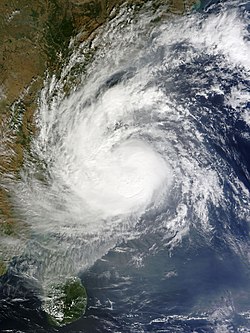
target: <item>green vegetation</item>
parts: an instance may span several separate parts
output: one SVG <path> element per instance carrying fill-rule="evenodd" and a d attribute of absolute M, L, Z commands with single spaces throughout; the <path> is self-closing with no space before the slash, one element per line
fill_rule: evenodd
<path fill-rule="evenodd" d="M 7 271 L 7 267 L 4 261 L 1 261 L 1 258 L 0 260 L 0 276 L 4 275 Z"/>
<path fill-rule="evenodd" d="M 47 55 L 49 68 L 50 67 L 54 69 L 60 70 L 61 63 L 68 55 L 69 50 L 68 45 L 71 37 L 75 35 L 72 16 L 67 13 L 67 7 L 59 4 L 56 0 L 52 0 L 49 4 L 49 8 L 45 31 L 45 51 Z"/>
<path fill-rule="evenodd" d="M 54 326 L 63 326 L 67 324 L 71 323 L 80 318 L 85 312 L 87 304 L 87 295 L 86 291 L 84 287 L 81 283 L 80 279 L 76 278 L 72 278 L 67 280 L 65 284 L 58 284 L 52 287 L 47 299 L 44 304 L 44 309 L 47 314 L 49 323 Z"/>

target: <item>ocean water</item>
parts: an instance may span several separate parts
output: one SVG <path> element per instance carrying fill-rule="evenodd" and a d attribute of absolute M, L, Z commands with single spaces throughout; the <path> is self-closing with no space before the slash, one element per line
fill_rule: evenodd
<path fill-rule="evenodd" d="M 154 11 L 150 2 L 138 11 L 124 7 L 117 16 L 100 29 L 90 42 L 86 42 L 76 49 L 71 42 L 71 55 L 59 76 L 47 77 L 40 98 L 40 105 L 36 115 L 38 130 L 18 181 L 10 185 L 17 214 L 30 226 L 31 234 L 19 257 L 13 258 L 7 275 L 1 278 L 0 325 L 2 332 L 85 332 L 89 333 L 204 332 L 225 333 L 230 332 L 250 332 L 250 274 L 249 267 L 250 173 L 250 87 L 249 82 L 250 64 L 249 19 L 250 2 L 245 1 L 203 2 L 202 7 L 183 16 L 170 16 L 164 6 Z M 61 328 L 49 327 L 41 304 L 52 283 L 60 283 L 72 276 L 79 276 L 88 292 L 88 305 L 85 315 L 76 322 Z"/>

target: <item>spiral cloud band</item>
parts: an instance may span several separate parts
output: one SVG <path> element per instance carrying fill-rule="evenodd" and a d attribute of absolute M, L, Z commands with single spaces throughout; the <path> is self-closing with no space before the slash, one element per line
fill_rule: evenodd
<path fill-rule="evenodd" d="M 72 55 L 63 69 L 60 77 L 49 77 L 41 94 L 40 105 L 37 115 L 38 134 L 32 143 L 32 157 L 28 159 L 18 186 L 18 204 L 34 235 L 26 250 L 28 258 L 42 252 L 43 261 L 39 267 L 43 267 L 42 278 L 45 282 L 77 273 L 81 269 L 85 269 L 122 241 L 134 238 L 141 234 L 156 234 L 161 240 L 161 246 L 175 247 L 190 230 L 194 230 L 208 241 L 219 227 L 231 230 L 228 224 L 233 220 L 230 214 L 235 214 L 235 220 L 243 221 L 248 213 L 249 195 L 242 180 L 238 178 L 230 163 L 223 154 L 233 155 L 224 148 L 227 134 L 231 130 L 222 107 L 218 103 L 231 104 L 230 118 L 240 117 L 238 105 L 246 100 L 235 99 L 239 86 L 229 88 L 227 79 L 238 75 L 245 79 L 250 68 L 244 53 L 250 50 L 242 34 L 242 24 L 233 9 L 221 17 L 223 24 L 219 25 L 216 14 L 199 20 L 199 15 L 173 18 L 158 25 L 153 13 L 142 12 L 137 18 L 129 20 L 129 14 L 125 11 L 109 22 L 90 44 L 84 43 L 76 49 L 72 46 Z M 229 242 L 230 246 L 240 253 L 245 251 L 240 242 Z M 218 225 L 216 215 L 219 210 L 223 212 L 224 220 Z M 227 26 L 236 39 L 225 39 Z M 237 49 L 238 44 L 243 45 L 236 57 L 232 49 Z M 217 72 L 211 72 L 211 61 L 216 63 Z M 30 269 L 30 276 L 41 274 Z M 224 131 L 217 127 L 223 121 Z M 90 52 L 93 60 L 88 61 Z M 203 76 L 208 72 L 209 78 Z"/>

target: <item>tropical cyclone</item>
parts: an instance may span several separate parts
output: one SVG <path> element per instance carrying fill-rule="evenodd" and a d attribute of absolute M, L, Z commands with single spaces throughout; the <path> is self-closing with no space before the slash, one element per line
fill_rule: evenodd
<path fill-rule="evenodd" d="M 36 131 L 33 116 L 38 104 L 38 96 L 43 84 L 46 70 L 55 73 L 59 72 L 69 52 L 68 46 L 72 36 L 77 36 L 76 42 L 80 43 L 88 38 L 109 18 L 111 12 L 115 15 L 116 6 L 124 1 L 98 1 L 62 0 L 46 2 L 40 1 L 32 3 L 26 0 L 7 2 L 0 3 L 1 18 L 0 23 L 2 28 L 0 33 L 1 43 L 0 47 L 2 56 L 0 67 L 1 86 L 0 93 L 0 140 L 1 144 L 0 179 L 0 235 L 1 239 L 0 258 L 0 275 L 6 272 L 8 262 L 15 255 L 20 255 L 24 244 L 29 237 L 29 230 L 23 221 L 16 216 L 12 209 L 9 198 L 10 184 L 15 181 L 22 166 L 25 151 L 29 150 L 31 138 Z M 141 206 L 143 210 L 150 205 L 152 201 L 159 201 L 163 185 L 169 185 L 171 181 L 171 169 L 160 156 L 145 144 L 135 141 L 129 141 L 110 152 L 109 164 L 97 169 L 96 173 L 101 180 L 107 180 L 95 186 L 83 177 L 83 183 L 80 187 L 80 194 L 86 197 L 86 190 L 89 195 L 87 205 L 95 207 L 108 215 L 112 212 L 117 215 L 137 211 Z M 189 1 L 169 1 L 168 12 L 177 13 L 182 13 L 189 8 L 193 2 Z M 115 210 L 99 194 L 100 185 L 106 196 L 112 195 L 112 202 L 117 201 Z M 52 303 L 45 304 L 45 310 L 50 313 L 52 308 L 58 305 L 54 301 L 55 297 L 51 297 Z M 75 283 L 81 288 L 84 301 L 86 300 L 85 291 L 78 281 L 69 282 L 69 288 Z M 141 7 L 144 2 L 130 1 L 129 6 Z M 89 170 L 93 171 L 92 164 L 99 165 L 98 160 L 89 160 Z M 68 293 L 59 287 L 60 295 L 59 302 Z M 157 8 L 161 5 L 161 1 L 155 1 L 151 4 Z M 114 176 L 117 180 L 113 186 L 114 181 L 108 182 Z M 74 179 L 71 179 L 69 186 L 74 186 Z M 87 158 L 77 151 L 80 155 L 85 162 Z M 155 175 L 154 169 L 163 170 Z M 78 316 L 84 311 L 80 306 Z"/>
<path fill-rule="evenodd" d="M 35 131 L 33 116 L 37 106 L 38 96 L 43 84 L 44 75 L 46 71 L 58 71 L 67 55 L 68 47 L 71 37 L 78 35 L 78 42 L 85 40 L 109 18 L 111 12 L 115 14 L 115 9 L 125 1 L 123 0 L 70 0 L 32 1 L 28 0 L 12 1 L 3 0 L 0 4 L 0 55 L 0 135 L 1 153 L 0 166 L 0 236 L 15 239 L 26 238 L 27 232 L 22 222 L 17 219 L 13 214 L 6 184 L 11 179 L 16 177 L 22 165 L 24 152 L 29 149 L 30 140 Z M 169 12 L 180 14 L 190 9 L 192 5 L 198 2 L 194 0 L 170 0 L 169 5 Z M 13 254 L 9 255 L 3 248 L 0 253 L 0 275 L 6 271 L 6 264 Z M 128 4 L 141 7 L 144 2 L 137 0 L 130 0 Z M 151 4 L 157 8 L 161 5 L 162 0 L 156 0 Z"/>

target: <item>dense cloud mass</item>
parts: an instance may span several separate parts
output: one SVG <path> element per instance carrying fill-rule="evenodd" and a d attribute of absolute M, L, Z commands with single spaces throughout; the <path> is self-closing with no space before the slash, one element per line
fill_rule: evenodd
<path fill-rule="evenodd" d="M 149 7 L 133 16 L 125 10 L 103 27 L 90 44 L 84 43 L 77 49 L 72 48 L 72 54 L 59 77 L 48 77 L 41 95 L 37 119 L 39 133 L 32 143 L 32 157 L 28 158 L 16 188 L 18 209 L 32 229 L 32 235 L 21 260 L 30 263 L 24 273 L 39 280 L 46 292 L 54 281 L 59 282 L 82 271 L 91 291 L 93 309 L 111 311 L 109 322 L 101 318 L 99 324 L 106 333 L 111 326 L 114 332 L 152 332 L 166 327 L 166 332 L 190 332 L 201 324 L 205 332 L 235 332 L 233 319 L 234 307 L 227 304 L 212 306 L 228 287 L 225 277 L 227 271 L 233 276 L 232 269 L 227 266 L 232 259 L 241 269 L 238 281 L 244 281 L 249 258 L 248 228 L 250 199 L 249 194 L 249 94 L 250 48 L 247 36 L 248 13 L 246 7 L 235 1 L 211 6 L 207 12 L 193 12 L 185 16 L 164 17 L 161 11 L 152 13 Z M 105 301 L 95 289 L 89 276 L 104 285 L 110 280 L 108 295 Z M 232 290 L 232 298 L 238 305 L 240 316 L 244 317 L 240 311 L 247 311 Z M 124 294 L 119 298 L 112 288 L 124 285 Z M 141 291 L 136 277 L 141 274 L 145 290 Z M 183 305 L 179 298 L 174 293 L 175 288 L 182 291 Z M 204 301 L 207 290 L 211 299 L 209 305 Z M 142 294 L 138 300 L 131 288 Z M 187 300 L 191 285 L 194 295 Z M 77 83 L 67 90 L 70 80 Z M 90 62 L 87 56 L 92 52 L 93 56 Z M 214 271 L 210 263 L 220 270 Z M 216 286 L 212 284 L 213 279 L 218 282 Z M 226 309 L 218 313 L 215 309 Z M 190 317 L 196 324 L 192 326 Z"/>

